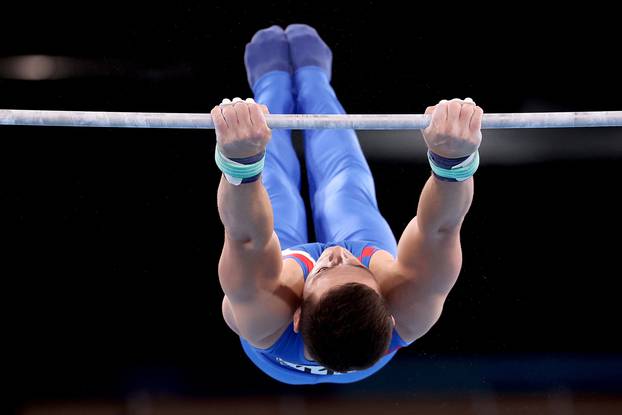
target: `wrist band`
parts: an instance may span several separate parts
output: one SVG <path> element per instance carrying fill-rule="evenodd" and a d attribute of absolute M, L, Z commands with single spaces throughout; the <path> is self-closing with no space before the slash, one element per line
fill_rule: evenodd
<path fill-rule="evenodd" d="M 218 167 L 223 173 L 228 182 L 236 186 L 241 184 L 254 182 L 258 180 L 264 168 L 265 158 L 265 150 L 258 154 L 250 157 L 242 158 L 228 158 L 221 153 L 217 145 L 216 144 L 215 155 L 215 160 Z"/>
<path fill-rule="evenodd" d="M 473 175 L 479 166 L 479 150 L 468 156 L 453 159 L 443 157 L 428 150 L 428 159 L 434 175 L 439 179 L 443 181 L 449 181 L 453 182 L 464 181 Z"/>

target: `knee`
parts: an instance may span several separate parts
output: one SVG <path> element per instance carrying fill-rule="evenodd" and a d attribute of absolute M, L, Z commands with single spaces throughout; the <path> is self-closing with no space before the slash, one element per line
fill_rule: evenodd
<path fill-rule="evenodd" d="M 348 167 L 318 186 L 318 190 L 323 190 L 328 197 L 332 196 L 339 197 L 355 197 L 358 195 L 364 195 L 367 197 L 375 197 L 374 181 L 368 169 L 361 167 Z"/>

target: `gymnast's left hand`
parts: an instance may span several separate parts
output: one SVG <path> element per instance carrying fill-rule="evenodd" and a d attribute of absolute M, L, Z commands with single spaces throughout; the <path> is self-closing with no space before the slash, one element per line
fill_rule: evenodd
<path fill-rule="evenodd" d="M 264 151 L 271 138 L 272 133 L 264 116 L 269 113 L 267 106 L 256 103 L 251 97 L 244 101 L 239 98 L 235 98 L 231 101 L 225 98 L 220 105 L 214 107 L 211 112 L 212 119 L 215 127 L 217 144 L 221 153 L 228 158 L 242 158 L 254 156 Z"/>
<path fill-rule="evenodd" d="M 477 151 L 482 141 L 481 126 L 483 111 L 480 107 L 475 105 L 474 101 L 468 97 L 463 100 L 456 98 L 449 101 L 441 100 L 437 105 L 426 108 L 425 115 L 431 115 L 431 121 L 428 127 L 422 131 L 424 139 L 430 151 L 446 158 L 458 158 L 467 156 Z"/>

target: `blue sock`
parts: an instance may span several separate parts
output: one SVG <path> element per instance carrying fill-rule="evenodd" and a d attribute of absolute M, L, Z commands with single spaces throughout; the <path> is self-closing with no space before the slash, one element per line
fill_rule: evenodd
<path fill-rule="evenodd" d="M 318 33 L 313 27 L 302 24 L 293 24 L 286 27 L 285 34 L 289 43 L 291 60 L 293 66 L 295 71 L 303 67 L 310 66 L 320 67 L 325 73 L 330 83 L 332 68 L 332 52 L 325 42 L 321 39 Z"/>
<path fill-rule="evenodd" d="M 269 72 L 276 71 L 283 71 L 292 74 L 292 69 L 290 61 L 288 42 L 282 27 L 274 25 L 269 28 L 260 30 L 254 35 L 251 42 L 246 45 L 244 58 L 248 81 L 252 90 L 258 79 Z"/>

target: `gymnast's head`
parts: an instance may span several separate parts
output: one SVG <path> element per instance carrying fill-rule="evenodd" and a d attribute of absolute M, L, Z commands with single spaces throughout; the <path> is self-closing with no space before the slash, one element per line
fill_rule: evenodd
<path fill-rule="evenodd" d="M 326 249 L 319 258 L 305 281 L 302 304 L 294 315 L 294 330 L 301 333 L 306 350 L 310 358 L 327 368 L 339 372 L 347 372 L 353 370 L 362 370 L 373 366 L 388 350 L 392 332 L 395 322 L 380 291 L 380 286 L 374 274 L 346 249 L 339 246 L 335 246 Z"/>

